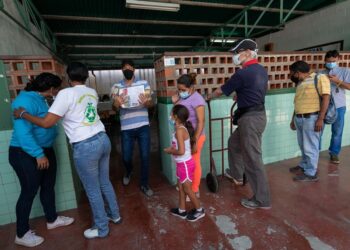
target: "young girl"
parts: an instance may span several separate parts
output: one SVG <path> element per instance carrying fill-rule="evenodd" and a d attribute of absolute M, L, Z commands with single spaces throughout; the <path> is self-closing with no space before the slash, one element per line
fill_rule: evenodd
<path fill-rule="evenodd" d="M 206 103 L 203 97 L 196 91 L 194 87 L 196 84 L 196 75 L 197 74 L 193 73 L 181 75 L 177 80 L 177 85 L 178 93 L 172 97 L 173 104 L 182 104 L 188 109 L 189 113 L 189 121 L 191 122 L 194 129 L 194 136 L 195 146 L 192 150 L 192 156 L 195 163 L 195 167 L 192 185 L 192 189 L 196 194 L 198 199 L 200 195 L 199 190 L 202 172 L 201 163 L 201 153 L 204 143 L 206 139 L 204 128 L 205 120 L 205 109 Z"/>
<path fill-rule="evenodd" d="M 172 110 L 171 121 L 175 128 L 172 140 L 172 146 L 164 149 L 165 153 L 172 154 L 176 163 L 176 174 L 178 179 L 179 195 L 179 208 L 174 208 L 170 210 L 173 215 L 189 221 L 196 221 L 205 216 L 204 209 L 200 205 L 199 201 L 192 189 L 192 184 L 195 167 L 195 163 L 191 154 L 191 150 L 194 145 L 194 130 L 190 121 L 188 121 L 189 115 L 188 109 L 182 105 L 175 105 Z M 185 198 L 187 194 L 195 208 L 188 213 L 186 212 L 185 205 Z"/>

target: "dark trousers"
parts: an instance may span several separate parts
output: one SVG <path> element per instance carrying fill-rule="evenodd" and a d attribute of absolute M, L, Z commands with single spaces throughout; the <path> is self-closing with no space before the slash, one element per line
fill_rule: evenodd
<path fill-rule="evenodd" d="M 265 111 L 253 111 L 243 115 L 238 121 L 238 127 L 230 137 L 228 141 L 228 155 L 230 171 L 234 178 L 242 181 L 244 172 L 246 174 L 247 180 L 251 187 L 254 194 L 254 198 L 261 204 L 265 206 L 270 206 L 270 193 L 266 174 L 262 158 L 261 144 L 262 136 L 266 126 L 266 115 Z"/>
<path fill-rule="evenodd" d="M 150 129 L 149 125 L 148 125 L 137 128 L 122 131 L 121 141 L 122 145 L 122 153 L 123 163 L 126 169 L 127 175 L 131 174 L 133 167 L 132 163 L 133 155 L 133 148 L 136 139 L 139 147 L 141 162 L 141 186 L 148 186 L 149 165 L 150 145 Z"/>
<path fill-rule="evenodd" d="M 17 236 L 22 237 L 30 229 L 29 224 L 29 218 L 33 202 L 33 201 L 40 186 L 40 198 L 44 211 L 47 222 L 51 223 L 55 221 L 57 217 L 55 203 L 55 191 L 54 189 L 56 177 L 56 170 L 57 170 L 55 153 L 52 147 L 44 149 L 44 152 L 49 161 L 49 168 L 45 170 L 38 170 L 36 158 L 31 156 L 18 147 L 9 147 L 9 161 L 17 175 L 21 186 L 21 192 L 16 205 L 17 229 Z"/>

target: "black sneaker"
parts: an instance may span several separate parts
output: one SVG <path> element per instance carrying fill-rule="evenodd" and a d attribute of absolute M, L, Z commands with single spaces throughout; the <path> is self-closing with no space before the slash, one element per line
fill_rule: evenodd
<path fill-rule="evenodd" d="M 336 155 L 330 154 L 330 161 L 335 164 L 339 164 L 340 162 L 339 157 Z"/>
<path fill-rule="evenodd" d="M 202 207 L 200 211 L 196 210 L 198 209 L 191 210 L 191 213 L 188 214 L 186 219 L 191 222 L 194 222 L 204 217 L 205 215 L 204 209 Z"/>
<path fill-rule="evenodd" d="M 146 196 L 150 197 L 155 193 L 147 186 L 141 186 L 141 190 Z"/>
<path fill-rule="evenodd" d="M 187 216 L 187 212 L 185 211 L 183 212 L 179 212 L 179 208 L 172 208 L 170 211 L 172 215 L 176 216 L 182 219 L 186 219 Z"/>
<path fill-rule="evenodd" d="M 302 167 L 298 166 L 294 167 L 289 168 L 289 172 L 293 173 L 304 172 L 304 169 Z"/>
<path fill-rule="evenodd" d="M 314 176 L 311 176 L 304 173 L 302 175 L 296 176 L 292 179 L 295 181 L 306 182 L 317 182 L 319 179 L 316 173 Z"/>
<path fill-rule="evenodd" d="M 241 205 L 247 208 L 252 209 L 263 209 L 267 210 L 272 208 L 271 207 L 270 205 L 263 205 L 259 203 L 259 202 L 254 199 L 248 199 L 244 198 L 242 199 L 241 200 Z"/>

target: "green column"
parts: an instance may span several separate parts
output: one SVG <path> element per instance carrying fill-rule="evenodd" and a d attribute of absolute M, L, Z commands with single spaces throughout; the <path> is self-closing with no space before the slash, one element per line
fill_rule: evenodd
<path fill-rule="evenodd" d="M 10 97 L 7 80 L 6 76 L 6 72 L 4 63 L 0 59 L 0 131 L 13 129 L 12 128 L 11 113 L 11 106 Z"/>

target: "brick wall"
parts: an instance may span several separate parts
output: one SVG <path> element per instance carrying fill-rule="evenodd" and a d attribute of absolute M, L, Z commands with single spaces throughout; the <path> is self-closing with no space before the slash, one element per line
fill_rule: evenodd
<path fill-rule="evenodd" d="M 205 53 L 184 52 L 180 53 L 166 53 L 154 63 L 156 75 L 157 97 L 164 97 L 171 96 L 176 93 L 176 80 L 183 74 L 193 72 L 197 73 L 197 83 L 196 87 L 197 91 L 204 95 L 212 93 L 217 88 L 226 82 L 236 70 L 235 66 L 233 62 L 231 53 L 225 53 L 209 52 Z M 319 70 L 324 68 L 324 52 L 310 53 L 312 52 L 294 52 L 290 53 L 263 53 L 259 54 L 258 61 L 264 66 L 268 72 L 269 78 L 269 89 L 295 88 L 294 83 L 290 81 L 289 70 L 289 65 L 296 61 L 301 60 L 308 62 L 313 70 Z M 350 67 L 350 52 L 341 53 L 339 66 L 343 67 Z"/>
<path fill-rule="evenodd" d="M 66 85 L 67 81 L 66 82 L 65 66 L 56 60 L 51 57 L 2 57 L 3 61 L 5 65 L 6 71 L 6 75 L 11 99 L 15 98 L 21 90 L 25 88 L 26 84 L 29 80 L 34 79 L 38 75 L 43 72 L 47 72 L 55 74 L 59 76 L 63 81 L 63 85 Z"/>

